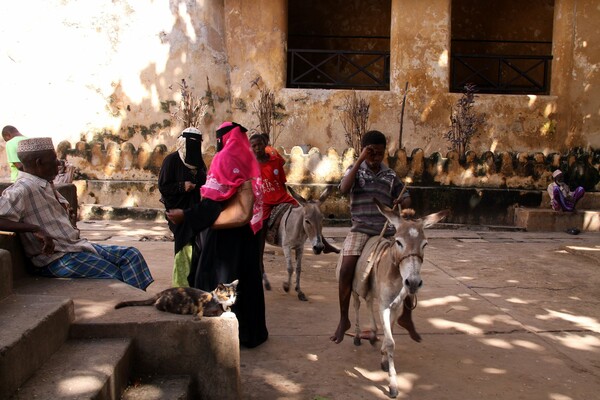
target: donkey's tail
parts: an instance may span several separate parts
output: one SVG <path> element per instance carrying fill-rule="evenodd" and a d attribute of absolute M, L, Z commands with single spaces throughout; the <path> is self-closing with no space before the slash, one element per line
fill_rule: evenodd
<path fill-rule="evenodd" d="M 150 306 L 155 304 L 156 298 L 154 297 L 146 300 L 134 301 L 126 301 L 116 304 L 114 308 L 117 309 L 130 306 Z"/>

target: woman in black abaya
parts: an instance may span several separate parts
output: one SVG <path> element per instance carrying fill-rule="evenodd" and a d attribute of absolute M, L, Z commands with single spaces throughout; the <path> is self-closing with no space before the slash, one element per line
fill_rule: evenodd
<path fill-rule="evenodd" d="M 217 152 L 209 168 L 206 184 L 201 189 L 202 201 L 198 206 L 184 211 L 176 210 L 167 213 L 167 217 L 174 222 L 180 220 L 190 221 L 197 232 L 212 225 L 218 216 L 224 203 L 233 196 L 240 187 L 251 186 L 254 196 L 253 215 L 250 223 L 238 228 L 219 229 L 207 228 L 200 233 L 202 250 L 196 270 L 192 269 L 190 276 L 194 278 L 192 286 L 210 292 L 220 283 L 228 283 L 238 279 L 237 300 L 232 309 L 238 319 L 240 344 L 249 348 L 258 346 L 268 338 L 265 315 L 265 307 L 257 233 L 262 226 L 262 195 L 260 187 L 260 168 L 250 148 L 245 128 L 232 122 L 224 122 L 217 131 Z"/>

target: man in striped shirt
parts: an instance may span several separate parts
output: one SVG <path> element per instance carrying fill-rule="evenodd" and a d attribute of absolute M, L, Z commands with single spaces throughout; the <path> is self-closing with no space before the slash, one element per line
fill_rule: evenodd
<path fill-rule="evenodd" d="M 401 199 L 397 199 L 402 191 L 403 185 L 396 173 L 383 163 L 386 147 L 386 138 L 384 134 L 378 131 L 368 131 L 362 138 L 361 144 L 362 150 L 356 163 L 347 170 L 339 186 L 340 192 L 344 194 L 350 194 L 350 208 L 352 223 L 351 229 L 345 240 L 342 252 L 342 260 L 339 276 L 339 290 L 340 320 L 336 331 L 329 339 L 335 343 L 339 343 L 343 340 L 345 332 L 350 328 L 351 324 L 348 315 L 349 304 L 355 269 L 358 259 L 368 239 L 381 233 L 387 220 L 378 210 L 372 198 L 377 198 L 382 204 L 391 207 L 399 201 L 402 208 L 410 208 L 410 194 L 406 190 Z M 417 335 L 410 314 L 403 313 L 398 322 L 411 333 L 411 337 L 416 340 Z M 384 234 L 385 238 L 394 235 L 395 228 L 389 224 Z"/>
<path fill-rule="evenodd" d="M 20 141 L 17 152 L 23 166 L 15 183 L 4 190 L 0 199 L 0 230 L 17 232 L 21 239 L 25 253 L 31 260 L 38 274 L 49 277 L 117 279 L 143 290 L 154 281 L 142 255 L 136 248 L 95 244 L 79 237 L 79 231 L 75 225 L 75 219 L 69 214 L 69 202 L 56 191 L 52 182 L 58 172 L 58 161 L 51 138 L 33 138 Z"/>

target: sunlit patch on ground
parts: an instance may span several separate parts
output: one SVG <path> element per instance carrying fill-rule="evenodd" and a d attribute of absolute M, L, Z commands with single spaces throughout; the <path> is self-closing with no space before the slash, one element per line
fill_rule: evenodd
<path fill-rule="evenodd" d="M 547 313 L 546 315 L 536 315 L 536 318 L 543 320 L 554 320 L 558 319 L 571 322 L 580 328 L 584 329 L 588 329 L 600 334 L 600 323 L 595 319 L 590 317 L 582 316 L 578 316 L 562 312 L 546 309 Z"/>
<path fill-rule="evenodd" d="M 451 330 L 452 329 L 465 333 L 479 335 L 477 334 L 482 334 L 485 332 L 483 330 L 472 325 L 467 324 L 443 319 L 435 318 L 431 318 L 427 320 L 435 327 L 439 329 Z"/>
<path fill-rule="evenodd" d="M 587 335 L 579 335 L 568 333 L 564 334 L 559 336 L 553 336 L 554 339 L 559 342 L 563 345 L 569 348 L 578 350 L 600 352 L 600 340 L 597 336 Z"/>

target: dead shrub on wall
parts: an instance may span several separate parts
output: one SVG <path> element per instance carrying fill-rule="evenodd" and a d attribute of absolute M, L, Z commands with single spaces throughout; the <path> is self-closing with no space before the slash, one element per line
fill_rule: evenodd
<path fill-rule="evenodd" d="M 467 150 L 472 139 L 479 133 L 479 129 L 483 126 L 485 115 L 476 113 L 473 107 L 476 96 L 475 97 L 476 88 L 474 84 L 466 84 L 464 88 L 464 92 L 451 111 L 451 129 L 445 134 L 445 138 L 451 143 L 450 149 L 457 151 L 461 158 L 463 158 Z"/>
<path fill-rule="evenodd" d="M 367 131 L 369 127 L 369 115 L 370 103 L 365 99 L 358 96 L 355 91 L 348 95 L 344 98 L 344 102 L 340 110 L 340 119 L 345 131 L 345 137 L 347 145 L 353 148 L 358 155 L 361 150 L 361 143 L 362 137 Z"/>
<path fill-rule="evenodd" d="M 259 99 L 253 104 L 254 112 L 257 116 L 259 121 L 258 129 L 260 133 L 266 134 L 270 137 L 270 142 L 274 147 L 284 125 L 284 121 L 287 116 L 284 105 L 281 103 L 276 101 L 274 92 L 269 89 L 264 87 L 259 89 Z"/>
<path fill-rule="evenodd" d="M 173 118 L 183 124 L 184 128 L 193 127 L 199 129 L 203 119 L 207 114 L 212 97 L 206 101 L 206 99 L 195 94 L 192 88 L 187 83 L 185 79 L 181 79 L 179 84 L 181 97 L 179 105 L 175 106 L 175 110 L 170 114 Z M 208 92 L 210 94 L 210 86 Z"/>

